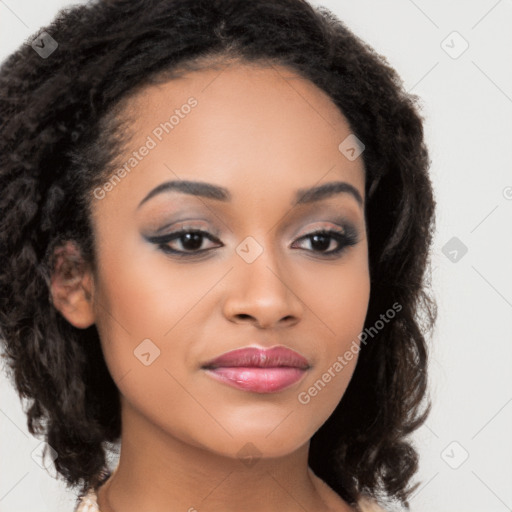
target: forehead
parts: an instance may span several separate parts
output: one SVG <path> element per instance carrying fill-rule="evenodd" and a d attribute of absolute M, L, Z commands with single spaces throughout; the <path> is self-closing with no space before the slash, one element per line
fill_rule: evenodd
<path fill-rule="evenodd" d="M 266 66 L 236 63 L 218 68 L 191 72 L 173 80 L 144 88 L 125 105 L 125 112 L 130 119 L 131 140 L 118 161 L 125 164 L 134 159 L 133 153 L 144 147 L 151 147 L 131 168 L 127 180 L 131 186 L 116 187 L 115 194 L 121 193 L 132 202 L 139 201 L 153 187 L 164 181 L 182 179 L 212 182 L 234 189 L 243 184 L 245 189 L 260 191 L 268 197 L 282 190 L 297 189 L 327 181 L 343 179 L 355 185 L 364 197 L 364 167 L 361 158 L 351 161 L 340 152 L 339 146 L 351 133 L 351 128 L 346 119 L 327 94 L 306 79 L 284 66 Z"/>
<path fill-rule="evenodd" d="M 296 136 L 305 125 L 310 126 L 308 137 L 315 131 L 320 130 L 319 135 L 323 135 L 328 131 L 350 130 L 347 120 L 325 92 L 290 68 L 280 65 L 264 66 L 260 64 L 240 63 L 233 63 L 192 72 L 160 84 L 149 85 L 133 97 L 127 104 L 126 111 L 134 115 L 137 128 L 145 133 L 154 129 L 154 122 L 169 120 L 174 110 L 179 110 L 190 97 L 197 99 L 199 108 L 195 108 L 195 118 L 200 117 L 200 124 L 209 128 L 222 129 L 253 126 L 257 128 L 263 124 L 274 125 L 276 131 L 281 125 L 290 128 L 290 119 L 298 128 L 291 133 Z M 193 120 L 186 123 L 197 128 Z M 282 133 L 283 139 L 287 133 Z"/>

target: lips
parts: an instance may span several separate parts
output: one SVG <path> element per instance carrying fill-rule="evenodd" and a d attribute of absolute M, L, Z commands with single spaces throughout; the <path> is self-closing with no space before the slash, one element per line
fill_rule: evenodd
<path fill-rule="evenodd" d="M 260 393 L 269 393 L 279 391 L 287 388 L 302 378 L 310 366 L 307 360 L 296 352 L 285 347 L 274 347 L 270 349 L 264 349 L 253 347 L 248 347 L 228 352 L 206 363 L 202 367 L 208 375 L 219 381 L 242 390 Z"/>
<path fill-rule="evenodd" d="M 280 367 L 293 367 L 303 369 L 307 369 L 309 365 L 308 361 L 302 356 L 296 352 L 285 347 L 274 347 L 270 349 L 263 349 L 255 347 L 247 347 L 227 352 L 203 365 L 203 368 L 234 367 L 257 367 L 261 368 Z"/>

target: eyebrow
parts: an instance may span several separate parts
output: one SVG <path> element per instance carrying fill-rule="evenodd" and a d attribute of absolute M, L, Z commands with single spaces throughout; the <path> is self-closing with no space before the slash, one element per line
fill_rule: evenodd
<path fill-rule="evenodd" d="M 162 183 L 150 191 L 139 204 L 137 210 L 146 202 L 157 195 L 166 192 L 175 191 L 187 194 L 225 202 L 231 201 L 231 194 L 228 189 L 221 186 L 199 181 L 175 180 Z M 296 191 L 295 198 L 291 205 L 306 204 L 326 199 L 341 193 L 347 193 L 355 198 L 359 205 L 363 207 L 363 199 L 357 188 L 347 182 L 335 181 L 309 188 L 299 189 Z"/>

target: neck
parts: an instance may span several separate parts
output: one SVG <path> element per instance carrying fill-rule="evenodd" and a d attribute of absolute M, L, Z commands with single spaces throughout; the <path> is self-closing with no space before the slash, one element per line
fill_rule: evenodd
<path fill-rule="evenodd" d="M 131 512 L 149 510 L 153 512 L 196 511 L 214 511 L 233 512 L 243 510 L 247 512 L 302 511 L 352 510 L 340 498 L 313 474 L 307 463 L 309 442 L 290 454 L 282 457 L 270 458 L 252 456 L 250 448 L 247 457 L 236 458 L 223 456 L 199 446 L 192 445 L 172 436 L 136 413 L 124 403 L 123 414 L 123 432 L 121 440 L 121 453 L 118 466 L 109 479 L 97 491 L 100 512 Z M 335 501 L 337 508 L 330 507 Z"/>

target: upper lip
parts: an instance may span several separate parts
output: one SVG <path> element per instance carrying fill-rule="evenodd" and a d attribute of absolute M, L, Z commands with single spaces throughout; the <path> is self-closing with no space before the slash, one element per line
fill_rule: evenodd
<path fill-rule="evenodd" d="M 276 346 L 268 349 L 255 347 L 246 347 L 229 351 L 216 358 L 209 361 L 202 365 L 202 368 L 233 367 L 294 367 L 303 369 L 307 369 L 310 365 L 306 359 L 295 351 L 283 346 Z"/>

